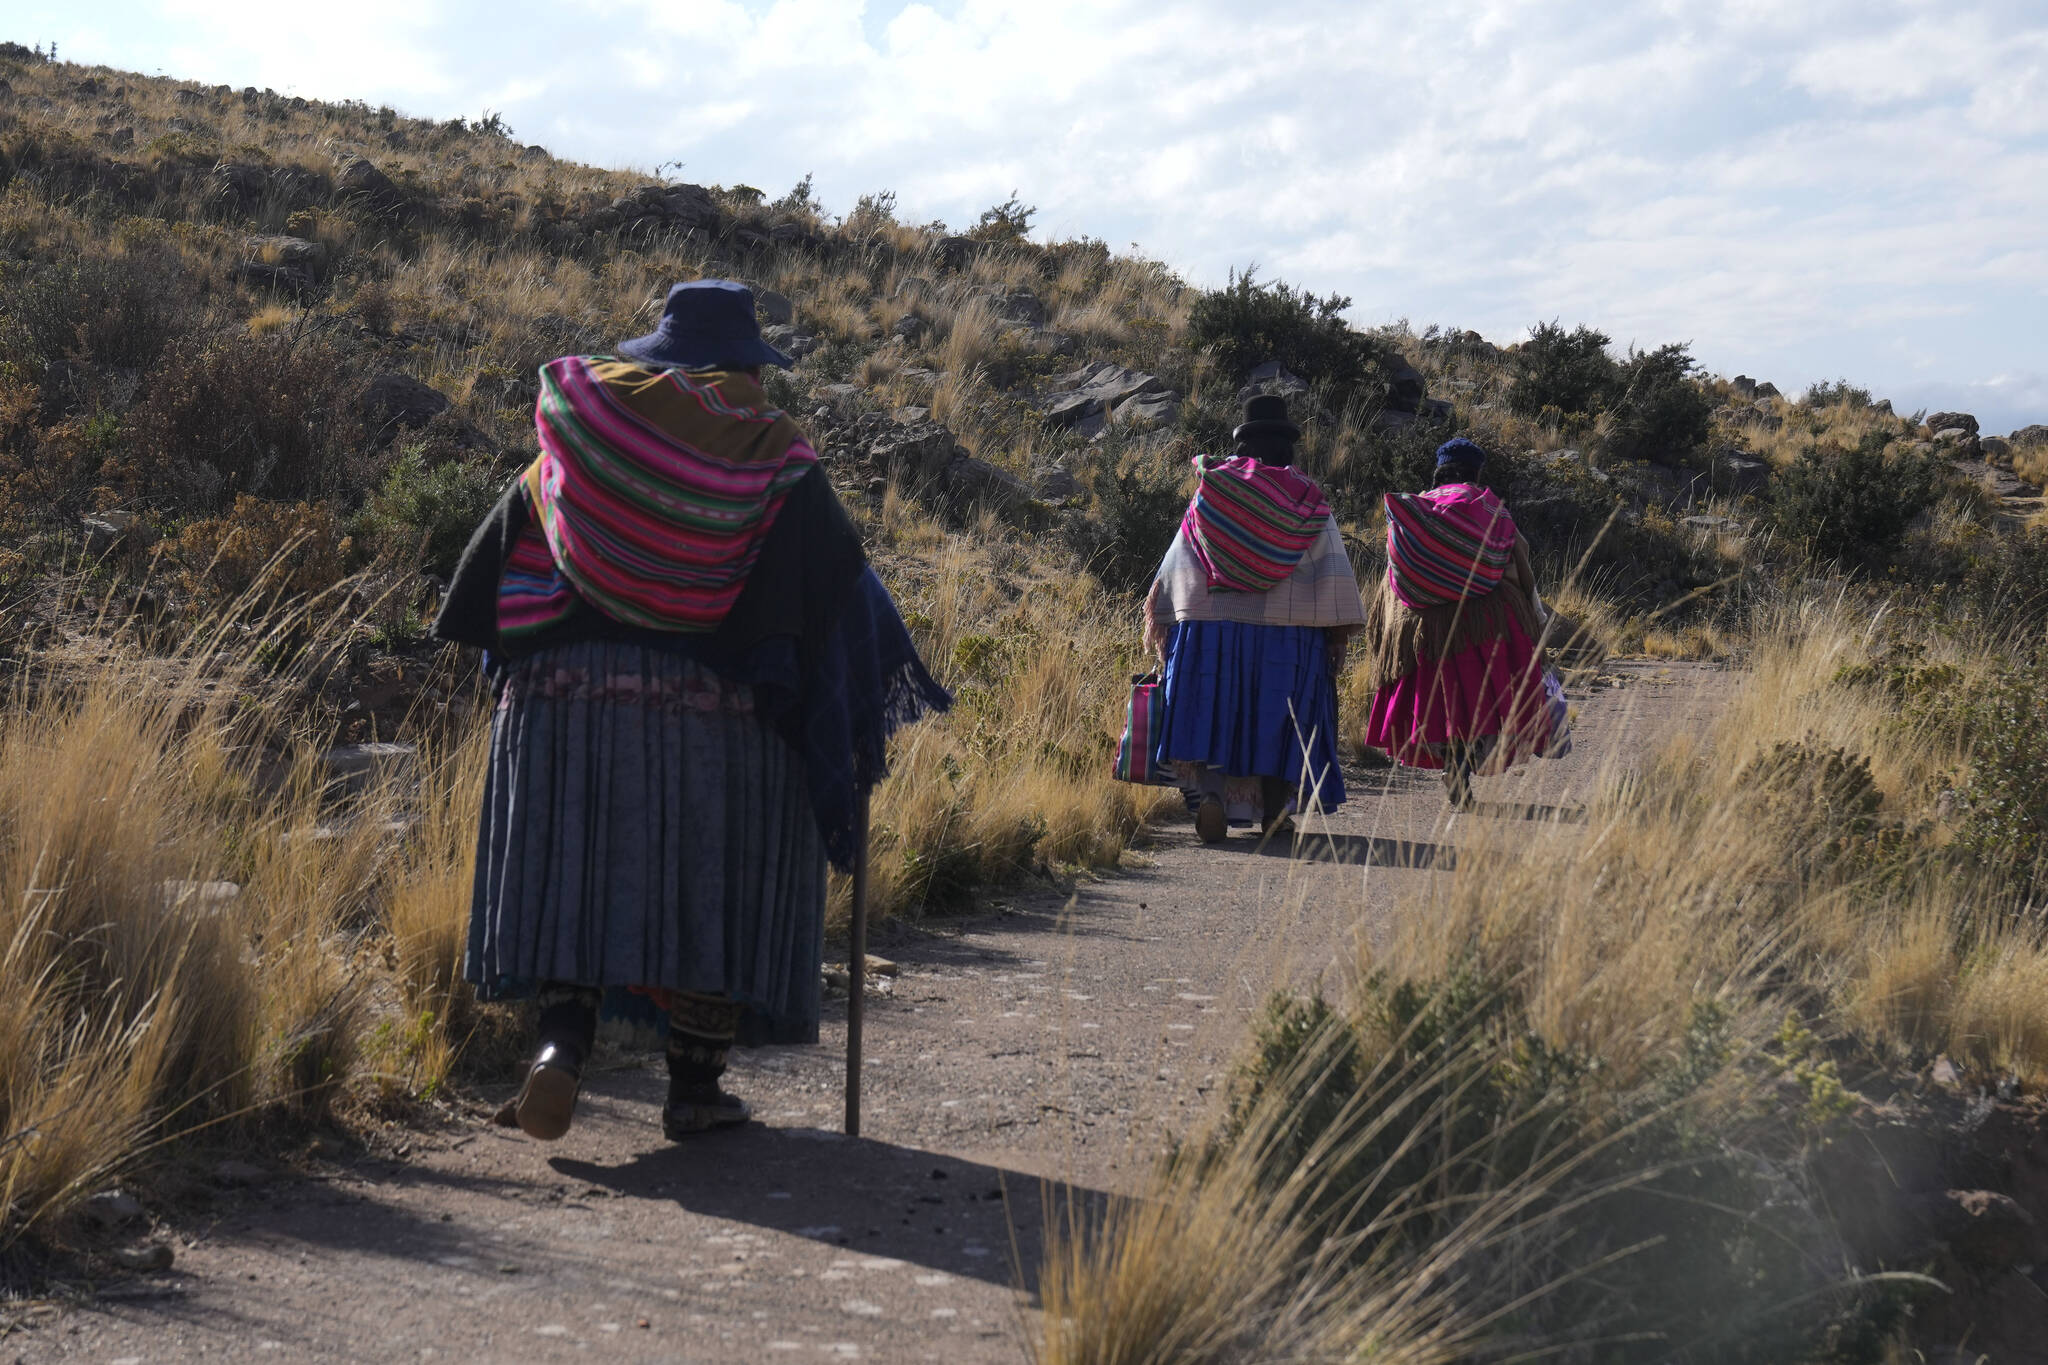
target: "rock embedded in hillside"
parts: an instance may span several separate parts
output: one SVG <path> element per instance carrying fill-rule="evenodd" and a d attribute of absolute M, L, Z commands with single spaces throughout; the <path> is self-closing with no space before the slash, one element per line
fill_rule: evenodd
<path fill-rule="evenodd" d="M 329 252 L 326 244 L 288 235 L 258 235 L 246 239 L 245 248 L 256 261 L 298 268 L 314 276 L 325 275 L 329 262 Z"/>
<path fill-rule="evenodd" d="M 1038 497 L 1048 502 L 1060 504 L 1080 495 L 1084 490 L 1078 479 L 1065 466 L 1056 464 L 1034 472 L 1032 483 Z"/>
<path fill-rule="evenodd" d="M 422 427 L 452 406 L 451 400 L 444 394 L 415 378 L 400 372 L 385 372 L 374 376 L 365 388 L 361 401 L 363 416 L 374 437 L 381 440 L 399 431 Z"/>
<path fill-rule="evenodd" d="M 2037 446 L 2048 445 L 2048 425 L 2034 424 L 2013 431 L 2007 439 L 2017 448 L 2029 448 Z"/>
<path fill-rule="evenodd" d="M 1974 430 L 1960 425 L 1947 425 L 1937 429 L 1932 428 L 1932 441 L 1936 449 L 1948 458 L 1976 459 L 1981 453 L 1978 438 Z M 1955 414 L 1941 414 L 1946 417 Z"/>
<path fill-rule="evenodd" d="M 1052 380 L 1050 394 L 1039 401 L 1047 425 L 1075 429 L 1088 436 L 1100 431 L 1114 410 L 1135 398 L 1151 405 L 1164 398 L 1178 403 L 1179 396 L 1160 377 L 1107 362 L 1097 362 Z M 1157 413 L 1154 406 L 1147 411 Z"/>
<path fill-rule="evenodd" d="M 1683 524 L 1692 529 L 1706 533 L 1736 536 L 1745 535 L 1747 530 L 1743 523 L 1731 517 L 1705 514 L 1690 516 L 1683 519 Z"/>
<path fill-rule="evenodd" d="M 963 269 L 970 260 L 979 253 L 982 244 L 971 237 L 953 235 L 943 237 L 936 246 L 936 253 L 940 261 L 946 269 L 956 271 Z"/>
<path fill-rule="evenodd" d="M 715 229 L 722 219 L 722 211 L 709 190 L 701 185 L 649 185 L 616 199 L 584 220 L 587 230 L 603 231 L 622 228 L 649 231 L 709 231 Z"/>
<path fill-rule="evenodd" d="M 958 447 L 952 431 L 937 423 L 925 421 L 906 425 L 878 434 L 868 446 L 868 458 L 879 471 L 906 481 L 922 483 L 935 481 L 943 475 Z"/>
<path fill-rule="evenodd" d="M 135 143 L 135 129 L 131 126 L 124 126 L 114 130 L 109 136 L 109 145 L 113 150 L 122 151 L 131 149 Z"/>
<path fill-rule="evenodd" d="M 1755 395 L 1759 400 L 1776 398 L 1782 396 L 1777 386 L 1773 383 L 1767 381 L 1757 384 Z"/>
<path fill-rule="evenodd" d="M 1033 329 L 1044 328 L 1048 321 L 1047 309 L 1036 294 L 1026 289 L 993 296 L 990 307 L 1001 321 L 1020 324 Z"/>
<path fill-rule="evenodd" d="M 793 302 L 785 295 L 773 290 L 756 290 L 754 297 L 758 317 L 764 325 L 793 325 L 795 312 Z"/>
<path fill-rule="evenodd" d="M 399 197 L 398 187 L 383 171 L 367 158 L 357 155 L 344 156 L 337 167 L 335 181 L 336 189 L 345 196 L 381 203 L 390 203 Z"/>
<path fill-rule="evenodd" d="M 1237 398 L 1240 404 L 1255 396 L 1263 394 L 1276 394 L 1286 398 L 1302 397 L 1309 393 L 1310 385 L 1298 376 L 1289 371 L 1277 360 L 1270 360 L 1250 370 L 1245 383 L 1238 391 Z"/>
<path fill-rule="evenodd" d="M 1940 433 L 1953 429 L 1962 429 L 1972 436 L 1977 435 L 1980 429 L 1978 421 L 1973 415 L 1959 412 L 1937 412 L 1927 416 L 1924 423 L 1928 431 L 1935 434 L 1937 442 L 1941 439 Z"/>
<path fill-rule="evenodd" d="M 1390 358 L 1386 376 L 1389 388 L 1386 410 L 1393 412 L 1420 413 L 1424 400 L 1426 387 L 1423 375 L 1403 358 L 1396 356 Z"/>
<path fill-rule="evenodd" d="M 1978 442 L 1981 459 L 1994 467 L 2011 468 L 2013 456 L 2013 448 L 2010 442 L 2004 438 L 1992 436 L 1980 437 Z"/>
<path fill-rule="evenodd" d="M 318 292 L 318 284 L 308 272 L 294 267 L 255 261 L 249 261 L 238 264 L 232 273 L 236 280 L 257 289 L 285 296 L 300 302 L 306 301 Z"/>
<path fill-rule="evenodd" d="M 929 329 L 929 325 L 926 320 L 914 314 L 907 313 L 896 319 L 890 326 L 890 334 L 903 340 L 907 343 L 914 344 L 923 338 Z"/>
<path fill-rule="evenodd" d="M 1758 387 L 1757 381 L 1746 375 L 1737 375 L 1730 382 L 1732 388 L 1738 393 L 1748 398 L 1754 398 Z"/>
<path fill-rule="evenodd" d="M 1150 431 L 1172 426 L 1177 422 L 1181 407 L 1180 400 L 1172 394 L 1136 396 L 1109 409 L 1108 419 L 1111 426 L 1138 431 Z"/>
<path fill-rule="evenodd" d="M 954 501 L 983 502 L 1009 511 L 1032 498 L 1031 488 L 1015 476 L 983 460 L 958 452 L 942 472 L 942 480 L 947 496 Z"/>
<path fill-rule="evenodd" d="M 1946 1244 L 1959 1259 L 1978 1272 L 1997 1271 L 2034 1260 L 2040 1249 L 2039 1232 L 2032 1214 L 2009 1195 L 1994 1190 L 1950 1190 L 1922 1199 L 1919 1211 L 1929 1231 Z"/>
<path fill-rule="evenodd" d="M 1727 451 L 1716 456 L 1714 465 L 1716 476 L 1723 488 L 1738 494 L 1759 494 L 1767 486 L 1771 470 L 1770 463 L 1741 451 Z"/>
<path fill-rule="evenodd" d="M 823 345 L 819 338 L 798 332 L 794 327 L 787 325 L 774 325 L 762 328 L 762 340 L 800 361 Z"/>
<path fill-rule="evenodd" d="M 174 96 L 174 102 L 180 105 L 189 106 L 205 103 L 206 95 L 197 89 L 179 89 Z"/>

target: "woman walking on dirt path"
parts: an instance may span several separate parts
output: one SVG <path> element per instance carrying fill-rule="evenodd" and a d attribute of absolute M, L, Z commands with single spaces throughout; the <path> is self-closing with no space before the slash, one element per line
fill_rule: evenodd
<path fill-rule="evenodd" d="M 747 1121 L 748 1107 L 719 1087 L 729 1046 L 817 1041 L 827 861 L 851 864 L 859 799 L 882 777 L 891 733 L 951 700 L 928 674 L 809 443 L 760 388 L 761 367 L 792 362 L 761 340 L 749 288 L 710 279 L 672 288 L 657 332 L 619 344 L 617 356 L 566 356 L 543 366 L 537 425 L 541 453 L 474 535 L 434 627 L 439 638 L 482 646 L 498 693 L 482 815 L 465 974 L 483 999 L 539 998 L 539 1048 L 519 1094 L 499 1119 L 545 1141 L 567 1132 L 601 1013 L 665 1032 L 670 1085 L 662 1126 L 670 1139 Z"/>
<path fill-rule="evenodd" d="M 1474 773 L 1497 773 L 1537 751 L 1545 741 L 1541 611 L 1527 544 L 1499 499 L 1479 482 L 1487 453 L 1473 441 L 1457 437 L 1437 450 L 1435 487 L 1419 494 L 1387 494 L 1388 571 L 1370 605 L 1367 639 L 1372 694 L 1366 740 L 1404 765 L 1442 770 L 1448 796 L 1455 807 L 1469 807 Z"/>
<path fill-rule="evenodd" d="M 1197 457 L 1198 487 L 1147 596 L 1144 642 L 1161 659 L 1165 685 L 1153 759 L 1173 772 L 1194 809 L 1198 835 L 1206 843 L 1222 842 L 1231 823 L 1253 823 L 1266 834 L 1287 833 L 1292 810 L 1335 809 L 1346 797 L 1337 755 L 1335 682 L 1349 638 L 1364 623 L 1364 606 L 1338 527 L 1318 484 L 1291 467 L 1300 435 L 1280 396 L 1250 398 L 1230 456 Z"/>

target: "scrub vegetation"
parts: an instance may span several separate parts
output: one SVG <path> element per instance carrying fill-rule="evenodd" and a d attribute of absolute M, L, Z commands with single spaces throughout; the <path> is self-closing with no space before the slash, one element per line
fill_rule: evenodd
<path fill-rule="evenodd" d="M 1892 1123 L 1936 1125 L 1972 1091 L 2019 1105 L 2048 1072 L 2043 711 L 2048 539 L 2023 480 L 2048 472 L 2048 446 L 1925 425 L 1843 382 L 1801 396 L 1701 372 L 1682 341 L 1620 354 L 1593 328 L 1541 322 L 1516 346 L 1455 329 L 1349 325 L 1345 300 L 1243 271 L 1211 292 L 1095 240 L 1037 241 L 1015 196 L 962 231 L 905 221 L 886 192 L 833 216 L 804 183 L 783 196 L 575 166 L 513 140 L 499 119 L 445 122 L 62 64 L 0 45 L 0 649 L 14 694 L 0 727 L 1 1243 L 97 1254 L 73 1213 L 117 1172 L 144 1182 L 218 1136 L 288 1147 L 321 1125 L 399 1122 L 513 1055 L 517 1014 L 479 1005 L 459 979 L 488 712 L 472 659 L 430 643 L 425 629 L 468 528 L 531 456 L 537 366 L 647 330 L 671 281 L 718 275 L 755 284 L 774 340 L 802 358 L 770 391 L 809 431 L 955 710 L 907 732 L 873 810 L 876 911 L 906 918 L 969 906 L 978 888 L 1108 871 L 1179 798 L 1107 777 L 1138 650 L 1137 601 L 1183 510 L 1188 457 L 1226 441 L 1249 383 L 1285 391 L 1366 582 L 1381 569 L 1380 493 L 1423 483 L 1435 444 L 1457 430 L 1497 453 L 1487 472 L 1535 546 L 1562 664 L 1621 654 L 1723 659 L 1746 671 L 1734 710 L 1599 794 L 1585 823 L 1476 836 L 1389 941 L 1320 999 L 1276 998 L 1211 1129 L 1188 1133 L 1143 1196 L 1056 1241 L 1043 1278 L 1042 1360 L 1088 1362 L 1321 1359 L 1896 1360 L 1936 1321 L 1923 1271 L 1986 1303 L 2010 1282 L 1915 1237 L 1906 1194 L 1859 1162 Z M 1366 701 L 1356 672 L 1343 683 L 1347 733 Z"/>

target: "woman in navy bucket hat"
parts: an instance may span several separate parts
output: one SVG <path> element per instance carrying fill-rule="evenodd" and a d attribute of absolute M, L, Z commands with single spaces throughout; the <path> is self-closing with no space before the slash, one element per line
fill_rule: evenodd
<path fill-rule="evenodd" d="M 667 294 L 659 327 L 652 333 L 619 343 L 617 354 L 645 365 L 688 369 L 792 367 L 793 359 L 760 339 L 753 292 L 747 285 L 733 281 L 711 279 L 674 284 Z"/>
<path fill-rule="evenodd" d="M 481 819 L 465 974 L 483 999 L 535 999 L 540 1044 L 520 1092 L 498 1119 L 544 1141 L 567 1133 L 600 1018 L 665 1034 L 670 1085 L 661 1123 L 672 1140 L 748 1121 L 747 1106 L 720 1086 L 730 1046 L 817 1041 L 827 862 L 851 866 L 866 795 L 885 773 L 890 733 L 951 700 L 929 675 L 805 434 L 762 391 L 761 367 L 793 363 L 759 337 L 751 289 L 727 280 L 674 285 L 655 332 L 620 343 L 614 355 L 564 356 L 544 366 L 536 419 L 541 454 L 501 500 L 464 552 L 434 628 L 438 637 L 487 649 L 499 689 Z"/>

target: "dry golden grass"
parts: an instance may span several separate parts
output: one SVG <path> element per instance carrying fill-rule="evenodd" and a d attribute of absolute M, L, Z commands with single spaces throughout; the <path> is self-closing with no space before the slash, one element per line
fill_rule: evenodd
<path fill-rule="evenodd" d="M 2020 477 L 2037 486 L 2048 486 L 2048 443 L 2016 448 L 2013 453 L 2013 470 Z"/>
<path fill-rule="evenodd" d="M 1137 627 L 1097 585 L 1031 553 L 991 520 L 974 535 L 950 534 L 891 488 L 877 513 L 878 565 L 896 595 L 923 656 L 958 698 L 954 711 L 906 731 L 873 806 L 872 903 L 877 914 L 916 913 L 929 904 L 956 902 L 973 884 L 1008 881 L 1041 867 L 1113 867 L 1143 824 L 1178 801 L 1174 792 L 1119 783 L 1108 775 L 1137 659 Z M 835 876 L 830 914 L 843 923 L 851 888 Z"/>

